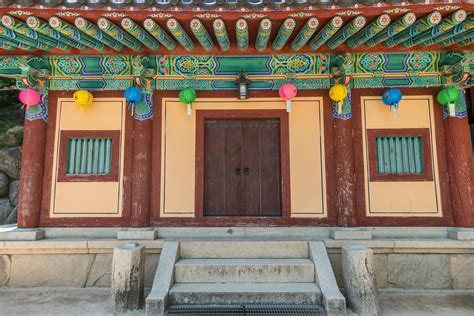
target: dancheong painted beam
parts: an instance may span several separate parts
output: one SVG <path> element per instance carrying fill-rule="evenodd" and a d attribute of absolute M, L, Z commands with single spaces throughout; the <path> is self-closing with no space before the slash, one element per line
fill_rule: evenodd
<path fill-rule="evenodd" d="M 159 4 L 138 10 L 127 8 L 110 9 L 90 6 L 67 8 L 60 6 L 46 10 L 34 5 L 19 8 L 12 0 L 0 0 L 0 14 L 2 21 L 0 36 L 8 53 L 32 52 L 36 54 L 112 54 L 116 52 L 127 54 L 135 53 L 150 54 L 237 54 L 244 51 L 249 54 L 258 53 L 343 53 L 348 51 L 369 52 L 417 50 L 427 47 L 432 51 L 443 50 L 447 47 L 454 49 L 472 49 L 472 17 L 474 5 L 465 1 L 453 1 L 449 4 L 435 3 L 422 3 L 380 4 L 376 6 L 357 5 L 352 7 L 333 5 L 322 7 L 313 4 L 299 7 L 286 3 L 283 8 L 274 1 L 267 7 L 253 7 L 251 3 L 244 4 L 239 11 L 227 6 L 212 8 L 203 3 L 198 9 L 184 6 L 180 2 L 158 11 Z M 67 7 L 70 0 L 64 0 Z M 272 5 L 277 8 L 269 10 Z"/>
<path fill-rule="evenodd" d="M 50 90 L 76 90 L 82 88 L 90 90 L 123 90 L 133 85 L 134 80 L 146 78 L 151 82 L 151 88 L 162 90 L 175 90 L 190 87 L 200 90 L 236 90 L 235 81 L 239 73 L 243 71 L 249 76 L 251 89 L 266 90 L 278 89 L 282 84 L 289 81 L 295 83 L 299 89 L 329 89 L 337 76 L 346 76 L 351 88 L 416 87 L 440 87 L 450 83 L 467 86 L 472 84 L 470 79 L 474 73 L 474 60 L 472 52 L 435 52 L 389 53 L 357 53 L 348 55 L 328 54 L 296 54 L 228 56 L 204 55 L 199 56 L 185 55 L 155 55 L 145 56 L 123 55 L 51 56 L 47 57 L 31 56 L 0 56 L 0 76 L 16 78 L 20 88 L 29 81 L 32 86 L 39 78 L 46 82 Z"/>

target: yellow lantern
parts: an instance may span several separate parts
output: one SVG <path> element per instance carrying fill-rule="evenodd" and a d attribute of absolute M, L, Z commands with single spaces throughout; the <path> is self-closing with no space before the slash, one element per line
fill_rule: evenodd
<path fill-rule="evenodd" d="M 342 107 L 344 99 L 347 97 L 348 92 L 347 87 L 341 84 L 335 84 L 329 91 L 329 96 L 333 101 L 337 103 L 338 109 L 338 113 L 341 114 L 342 112 Z"/>
<path fill-rule="evenodd" d="M 78 105 L 81 111 L 84 112 L 86 111 L 87 107 L 93 103 L 93 96 L 89 91 L 83 90 L 79 90 L 74 93 L 73 98 L 76 105 Z"/>

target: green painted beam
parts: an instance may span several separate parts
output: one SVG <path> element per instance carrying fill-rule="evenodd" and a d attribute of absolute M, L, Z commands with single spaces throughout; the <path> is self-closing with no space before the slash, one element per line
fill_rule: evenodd
<path fill-rule="evenodd" d="M 3 15 L 1 21 L 3 26 L 13 31 L 18 34 L 34 40 L 38 42 L 51 47 L 51 49 L 56 48 L 66 51 L 70 50 L 72 47 L 57 40 L 44 35 L 30 28 L 22 21 L 8 15 Z"/>
<path fill-rule="evenodd" d="M 272 26 L 272 21 L 269 19 L 265 18 L 260 21 L 257 35 L 255 43 L 255 46 L 256 50 L 260 52 L 265 50 L 268 46 L 268 43 L 270 38 Z"/>
<path fill-rule="evenodd" d="M 204 50 L 209 51 L 213 49 L 214 47 L 214 43 L 211 37 L 203 24 L 198 18 L 195 18 L 190 21 L 190 26 L 191 30 L 196 38 L 203 48 Z"/>
<path fill-rule="evenodd" d="M 285 45 L 293 32 L 296 26 L 296 21 L 292 18 L 287 18 L 282 24 L 273 42 L 272 46 L 274 50 L 278 51 L 282 49 Z"/>
<path fill-rule="evenodd" d="M 347 24 L 332 37 L 327 43 L 328 49 L 334 49 L 338 47 L 351 37 L 362 29 L 366 25 L 367 19 L 363 16 L 358 16 Z"/>
<path fill-rule="evenodd" d="M 124 49 L 124 45 L 118 42 L 104 32 L 103 32 L 95 25 L 82 17 L 77 17 L 74 21 L 75 26 L 80 30 L 86 34 L 108 46 L 117 51 L 121 51 Z"/>
<path fill-rule="evenodd" d="M 3 26 L 0 26 L 0 36 L 17 42 L 25 44 L 28 48 L 30 46 L 36 48 L 47 51 L 49 51 L 53 48 L 45 43 L 41 42 L 40 42 L 22 35 L 15 32 Z"/>
<path fill-rule="evenodd" d="M 417 35 L 402 43 L 405 48 L 410 48 L 414 46 L 418 45 L 426 41 L 436 37 L 442 33 L 450 30 L 456 26 L 461 23 L 466 19 L 467 15 L 466 11 L 462 10 L 458 10 L 443 19 L 439 24 L 428 30 Z"/>
<path fill-rule="evenodd" d="M 2 36 L 1 33 L 1 29 L 0 31 L 0 42 L 2 42 L 3 48 L 8 50 L 12 50 L 9 48 L 16 49 L 20 49 L 28 51 L 34 50 L 35 48 L 34 46 L 28 45 L 24 43 L 19 42 L 5 36 Z"/>
<path fill-rule="evenodd" d="M 435 26 L 440 23 L 442 19 L 442 14 L 438 11 L 434 11 L 429 14 L 416 21 L 414 24 L 404 31 L 386 40 L 385 45 L 390 48 L 403 42 L 408 40 L 413 37 L 418 35 Z"/>
<path fill-rule="evenodd" d="M 150 18 L 148 18 L 144 21 L 143 25 L 145 29 L 146 30 L 152 35 L 165 47 L 170 51 L 174 50 L 177 46 L 176 42 L 160 27 L 156 21 Z"/>
<path fill-rule="evenodd" d="M 469 15 L 465 21 L 447 31 L 444 32 L 437 36 L 422 43 L 421 44 L 421 45 L 426 47 L 441 42 L 450 38 L 456 36 L 474 29 L 474 15 Z"/>
<path fill-rule="evenodd" d="M 182 46 L 182 47 L 188 51 L 191 51 L 195 49 L 195 47 L 194 43 L 181 25 L 175 18 L 169 18 L 166 23 L 167 27 L 170 32 Z"/>
<path fill-rule="evenodd" d="M 343 20 L 340 16 L 336 16 L 331 19 L 321 31 L 317 33 L 317 34 L 309 43 L 309 47 L 314 50 L 315 50 L 319 48 L 327 42 L 333 35 L 337 33 L 343 25 Z"/>
<path fill-rule="evenodd" d="M 226 29 L 225 22 L 221 19 L 215 19 L 213 22 L 213 27 L 216 40 L 219 46 L 222 51 L 228 51 L 230 48 L 230 40 Z"/>
<path fill-rule="evenodd" d="M 131 35 L 141 42 L 144 45 L 149 48 L 153 50 L 158 50 L 160 46 L 158 42 L 146 31 L 132 20 L 129 18 L 123 18 L 121 21 L 121 25 L 125 31 L 126 31 Z"/>
<path fill-rule="evenodd" d="M 319 25 L 319 22 L 317 18 L 313 17 L 312 17 L 307 20 L 307 21 L 303 27 L 297 35 L 291 44 L 292 49 L 296 51 L 304 47 L 308 41 L 309 41 L 316 31 Z"/>
<path fill-rule="evenodd" d="M 50 27 L 48 23 L 34 16 L 30 16 L 26 19 L 26 23 L 28 27 L 42 34 L 58 40 L 72 47 L 79 48 L 77 49 L 84 50 L 88 48 L 88 47 L 82 44 L 78 41 L 76 41 L 64 35 Z"/>
<path fill-rule="evenodd" d="M 55 16 L 54 16 L 49 19 L 49 25 L 55 30 L 66 36 L 71 38 L 90 48 L 97 50 L 101 52 L 105 50 L 105 45 L 86 34 L 80 31 L 76 28 L 68 23 Z"/>
<path fill-rule="evenodd" d="M 385 41 L 390 38 L 402 32 L 415 23 L 416 19 L 416 15 L 412 12 L 408 12 L 396 21 L 382 31 L 377 35 L 364 44 L 368 47 L 373 47 L 380 43 Z"/>
<path fill-rule="evenodd" d="M 474 38 L 474 29 L 473 31 L 472 29 L 468 31 L 452 37 L 441 42 L 440 45 L 441 46 L 446 47 L 455 44 L 461 44 L 461 42 L 468 41 L 469 41 L 470 38 Z"/>
<path fill-rule="evenodd" d="M 459 41 L 459 45 L 463 47 L 464 46 L 470 45 L 470 44 L 474 43 L 474 36 L 472 36 L 468 38 L 460 42 Z"/>
<path fill-rule="evenodd" d="M 248 49 L 249 43 L 249 34 L 247 21 L 244 19 L 238 19 L 236 23 L 236 40 L 237 46 L 239 50 L 244 51 Z"/>
<path fill-rule="evenodd" d="M 350 39 L 346 43 L 349 48 L 355 48 L 363 44 L 378 34 L 384 29 L 391 23 L 391 17 L 387 14 L 382 14 L 376 19 L 362 30 Z"/>
<path fill-rule="evenodd" d="M 141 43 L 128 33 L 123 30 L 108 19 L 102 17 L 97 20 L 97 26 L 105 33 L 123 44 L 134 51 L 137 52 L 141 50 L 143 46 Z"/>
<path fill-rule="evenodd" d="M 9 44 L 4 41 L 2 40 L 4 39 L 0 39 L 0 49 L 8 50 L 11 51 L 16 49 L 18 48 Z"/>

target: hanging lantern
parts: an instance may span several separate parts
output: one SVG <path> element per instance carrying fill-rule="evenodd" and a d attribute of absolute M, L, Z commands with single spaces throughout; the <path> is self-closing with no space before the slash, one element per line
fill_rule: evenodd
<path fill-rule="evenodd" d="M 131 113 L 132 117 L 134 115 L 134 111 L 137 103 L 141 102 L 143 98 L 142 93 L 140 89 L 136 87 L 130 87 L 125 90 L 124 95 L 127 102 L 127 105 L 130 110 L 131 108 Z"/>
<path fill-rule="evenodd" d="M 297 89 L 295 85 L 290 83 L 284 83 L 279 89 L 279 96 L 286 101 L 286 110 L 287 112 L 291 112 L 291 99 L 293 99 L 297 94 Z"/>
<path fill-rule="evenodd" d="M 40 94 L 36 91 L 32 89 L 24 89 L 26 90 L 22 90 L 19 94 L 19 99 L 22 104 L 23 104 L 22 109 L 24 108 L 28 109 L 37 105 L 40 101 Z"/>
<path fill-rule="evenodd" d="M 461 90 L 457 88 L 453 87 L 448 87 L 450 88 L 446 88 L 439 92 L 437 99 L 439 103 L 446 107 L 448 107 L 450 117 L 455 117 L 456 113 L 455 104 L 461 96 Z"/>
<path fill-rule="evenodd" d="M 333 101 L 337 103 L 337 110 L 338 114 L 342 114 L 342 107 L 344 99 L 347 97 L 348 92 L 347 87 L 341 84 L 335 84 L 329 91 L 329 96 Z"/>
<path fill-rule="evenodd" d="M 241 72 L 238 79 L 236 81 L 236 85 L 237 83 L 239 93 L 238 98 L 242 100 L 250 98 L 249 97 L 248 90 L 248 86 L 250 82 L 250 81 L 246 75 L 245 75 L 242 70 Z"/>
<path fill-rule="evenodd" d="M 181 102 L 186 104 L 187 105 L 186 110 L 187 108 L 187 115 L 190 116 L 192 115 L 192 104 L 196 98 L 196 92 L 195 90 L 191 88 L 189 88 L 182 90 L 179 94 L 179 98 Z"/>
<path fill-rule="evenodd" d="M 383 94 L 382 99 L 385 105 L 390 106 L 391 111 L 393 107 L 393 117 L 396 117 L 399 104 L 399 103 L 402 99 L 403 96 L 401 91 L 398 89 L 389 89 Z"/>
<path fill-rule="evenodd" d="M 83 113 L 84 112 L 86 111 L 87 107 L 93 103 L 93 96 L 89 91 L 83 90 L 79 90 L 74 93 L 73 98 L 75 103 Z"/>

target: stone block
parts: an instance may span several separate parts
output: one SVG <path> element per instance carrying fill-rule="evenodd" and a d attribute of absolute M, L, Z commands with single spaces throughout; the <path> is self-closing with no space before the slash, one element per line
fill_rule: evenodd
<path fill-rule="evenodd" d="M 159 262 L 153 282 L 152 290 L 146 299 L 146 315 L 164 315 L 168 302 L 168 294 L 170 289 L 174 282 L 174 266 L 179 257 L 179 250 L 180 244 L 176 241 L 168 241 L 164 243 L 160 257 Z"/>
<path fill-rule="evenodd" d="M 454 289 L 474 289 L 474 254 L 459 254 L 455 255 L 450 255 L 450 265 L 453 284 Z"/>
<path fill-rule="evenodd" d="M 11 231 L 0 233 L 0 240 L 11 241 L 33 241 L 40 240 L 44 238 L 44 231 L 40 229 L 33 229 L 19 228 Z"/>
<path fill-rule="evenodd" d="M 360 315 L 378 315 L 380 312 L 379 303 L 373 258 L 373 253 L 371 249 L 369 249 L 362 245 L 354 245 L 350 246 L 346 246 L 342 248 L 342 262 L 345 288 L 348 305 L 352 310 Z"/>
<path fill-rule="evenodd" d="M 374 254 L 374 261 L 375 275 L 378 288 L 387 288 L 388 286 L 388 255 L 386 254 Z"/>
<path fill-rule="evenodd" d="M 448 255 L 440 254 L 388 254 L 388 287 L 408 289 L 446 289 L 451 287 L 451 279 L 449 269 L 449 259 Z"/>
<path fill-rule="evenodd" d="M 86 285 L 88 287 L 110 287 L 111 283 L 112 256 L 112 254 L 96 254 L 92 264 Z"/>
<path fill-rule="evenodd" d="M 459 229 L 454 229 L 449 231 L 448 233 L 448 237 L 451 239 L 458 240 L 474 240 L 474 229 L 465 229 L 457 228 Z"/>
<path fill-rule="evenodd" d="M 7 219 L 8 215 L 12 212 L 13 208 L 13 206 L 10 202 L 8 198 L 0 198 L 0 224 L 3 224 L 6 219 Z"/>
<path fill-rule="evenodd" d="M 126 229 L 119 230 L 117 233 L 117 239 L 122 240 L 154 240 L 158 238 L 158 231 L 152 228 L 124 228 Z"/>
<path fill-rule="evenodd" d="M 144 298 L 144 277 L 145 255 L 145 248 L 135 243 L 129 243 L 114 248 L 112 267 L 111 294 L 111 302 L 113 313 L 125 313 L 137 310 L 143 306 Z"/>
<path fill-rule="evenodd" d="M 7 175 L 4 172 L 0 171 L 0 197 L 3 198 L 8 196 L 9 190 L 9 179 Z"/>
<path fill-rule="evenodd" d="M 15 287 L 56 286 L 82 287 L 86 285 L 86 279 L 92 265 L 94 255 L 90 255 L 82 254 L 78 255 L 70 254 L 66 255 L 58 254 L 52 254 L 50 255 L 11 255 L 11 272 L 9 286 Z"/>
<path fill-rule="evenodd" d="M 145 256 L 145 287 L 147 288 L 151 288 L 153 284 L 153 280 L 155 276 L 160 256 L 159 254 L 150 254 L 148 252 Z"/>
<path fill-rule="evenodd" d="M 332 253 L 328 254 L 331 264 L 337 283 L 340 288 L 344 287 L 343 275 L 342 268 L 342 255 L 339 253 Z"/>
<path fill-rule="evenodd" d="M 20 181 L 18 180 L 13 180 L 15 181 L 11 181 L 9 185 L 9 198 L 10 202 L 13 206 L 17 206 L 18 204 L 18 197 L 20 185 Z"/>
<path fill-rule="evenodd" d="M 358 229 L 346 228 L 344 229 L 335 229 L 331 231 L 331 238 L 337 240 L 368 240 L 372 239 L 372 232 L 368 230 L 362 229 Z"/>
<path fill-rule="evenodd" d="M 15 179 L 20 179 L 20 172 L 21 158 L 22 152 L 21 147 L 14 147 L 12 148 L 0 149 L 0 171 L 6 173 L 10 178 Z"/>
<path fill-rule="evenodd" d="M 11 266 L 10 257 L 6 255 L 0 255 L 0 287 L 5 286 L 8 282 L 10 278 L 10 274 Z"/>
<path fill-rule="evenodd" d="M 315 276 L 315 281 L 320 288 L 322 293 L 323 305 L 328 315 L 344 315 L 346 312 L 346 302 L 345 298 L 340 291 L 336 281 L 326 248 L 323 242 L 309 242 L 309 249 L 310 259 L 314 262 Z"/>

